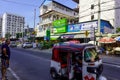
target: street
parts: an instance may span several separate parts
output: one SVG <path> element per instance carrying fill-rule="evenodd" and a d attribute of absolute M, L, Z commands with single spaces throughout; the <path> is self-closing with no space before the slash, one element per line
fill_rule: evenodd
<path fill-rule="evenodd" d="M 11 48 L 12 55 L 11 56 L 10 67 L 13 72 L 14 70 L 14 75 L 12 76 L 16 77 L 16 80 L 52 80 L 49 73 L 50 60 L 51 54 L 47 53 L 45 53 L 38 51 L 27 50 L 23 49 Z M 119 74 L 120 72 L 120 66 L 118 65 L 111 64 L 107 63 L 103 63 L 104 65 L 104 67 L 103 76 L 107 77 L 108 80 L 119 80 L 120 78 Z M 103 60 L 105 60 L 104 58 Z"/>
<path fill-rule="evenodd" d="M 50 61 L 47 59 L 41 57 L 43 56 L 39 57 L 34 55 L 33 56 L 34 52 L 29 51 L 19 50 L 11 49 L 12 51 L 11 60 L 11 64 L 10 66 L 11 68 L 19 78 L 21 80 L 51 80 L 50 76 L 49 75 L 49 69 Z M 41 54 L 39 53 L 37 52 L 37 54 Z M 29 54 L 29 53 L 33 53 L 33 54 Z"/>

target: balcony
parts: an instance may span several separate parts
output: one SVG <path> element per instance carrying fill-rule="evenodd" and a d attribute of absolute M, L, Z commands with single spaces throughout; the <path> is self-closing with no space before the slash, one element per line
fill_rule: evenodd
<path fill-rule="evenodd" d="M 40 26 L 47 24 L 51 24 L 52 22 L 52 21 L 48 19 L 40 22 Z"/>
<path fill-rule="evenodd" d="M 53 10 L 58 12 L 64 14 L 74 17 L 77 15 L 79 14 L 74 11 L 68 11 L 57 8 L 54 7 Z"/>

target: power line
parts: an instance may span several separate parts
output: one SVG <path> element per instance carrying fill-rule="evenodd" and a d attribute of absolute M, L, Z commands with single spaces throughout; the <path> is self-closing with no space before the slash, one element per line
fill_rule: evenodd
<path fill-rule="evenodd" d="M 46 0 L 43 0 L 43 1 L 39 7 L 39 8 L 44 4 Z"/>
<path fill-rule="evenodd" d="M 99 12 L 103 12 L 112 10 L 116 9 L 120 9 L 120 6 L 118 7 L 115 8 L 115 7 L 108 9 L 102 10 Z M 91 13 L 80 17 L 81 18 L 83 18 L 91 15 Z M 97 11 L 92 14 L 94 14 L 98 13 L 98 11 Z"/>
<path fill-rule="evenodd" d="M 109 1 L 108 1 L 100 3 L 100 5 L 107 3 L 114 1 L 115 0 L 111 0 Z M 91 7 L 86 9 L 81 12 L 82 13 L 83 13 L 89 10 L 90 9 L 91 9 Z M 93 6 L 98 6 L 98 4 L 97 4 Z M 100 6 L 103 7 L 105 6 Z M 87 4 L 86 3 L 86 5 L 87 5 Z"/>
<path fill-rule="evenodd" d="M 15 4 L 23 5 L 28 6 L 39 7 L 38 5 L 29 4 L 25 3 L 18 2 L 7 0 L 2 0 L 0 1 L 7 2 Z"/>

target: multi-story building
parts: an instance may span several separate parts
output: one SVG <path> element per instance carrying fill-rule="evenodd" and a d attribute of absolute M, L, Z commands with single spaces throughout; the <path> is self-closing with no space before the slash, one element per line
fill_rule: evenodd
<path fill-rule="evenodd" d="M 25 29 L 24 28 L 25 32 L 24 37 L 28 38 L 32 37 L 33 34 L 32 33 L 34 32 L 34 28 L 29 28 L 28 24 Z"/>
<path fill-rule="evenodd" d="M 21 16 L 14 14 L 8 13 L 4 13 L 3 16 L 3 20 L 2 24 L 3 22 L 2 27 L 2 37 L 5 37 L 6 34 L 10 34 L 11 36 L 11 38 L 15 38 L 16 37 L 16 33 L 20 33 L 25 31 L 24 30 L 25 18 Z"/>
<path fill-rule="evenodd" d="M 2 28 L 2 17 L 0 15 L 0 36 L 1 38 Z"/>
<path fill-rule="evenodd" d="M 36 37 L 40 37 L 38 36 L 42 34 L 40 34 L 41 29 L 40 31 L 39 22 L 35 28 L 36 36 Z M 44 33 L 43 32 L 43 34 L 44 34 Z"/>
<path fill-rule="evenodd" d="M 114 33 L 116 31 L 116 27 L 119 27 L 120 25 L 119 21 L 120 23 L 120 16 L 119 12 L 120 14 L 120 8 L 119 10 L 120 4 L 119 0 L 73 0 L 74 1 L 78 3 L 79 9 L 79 22 L 89 21 L 93 20 L 97 20 L 99 15 L 100 17 L 100 19 L 104 19 L 105 20 L 110 21 L 110 22 L 114 28 L 115 29 Z M 98 13 L 100 9 L 100 16 Z M 100 3 L 98 2 L 100 1 Z"/>
<path fill-rule="evenodd" d="M 53 0 L 47 4 L 41 6 L 40 9 L 40 20 L 39 27 L 40 25 L 39 31 L 40 29 L 40 33 L 38 34 L 41 34 L 36 36 L 42 37 L 45 36 L 46 32 L 46 31 L 49 27 L 51 29 L 51 33 L 53 31 L 52 27 L 52 23 L 53 21 L 61 19 L 66 18 L 68 22 L 68 24 L 75 23 L 79 22 L 78 21 L 78 19 L 76 19 L 76 17 L 78 14 L 78 12 L 73 9 L 72 9 L 68 7 Z"/>

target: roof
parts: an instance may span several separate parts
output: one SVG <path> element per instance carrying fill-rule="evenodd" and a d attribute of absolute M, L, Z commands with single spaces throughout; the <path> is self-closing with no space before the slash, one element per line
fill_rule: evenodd
<path fill-rule="evenodd" d="M 75 10 L 71 8 L 58 2 L 54 0 L 51 1 L 57 4 L 67 8 L 71 10 Z"/>
<path fill-rule="evenodd" d="M 54 46 L 54 48 L 67 48 L 79 50 L 82 50 L 87 47 L 91 46 L 95 46 L 95 45 L 87 43 L 76 43 L 78 44 L 69 43 L 71 44 L 67 43 L 59 43 L 59 44 Z"/>

